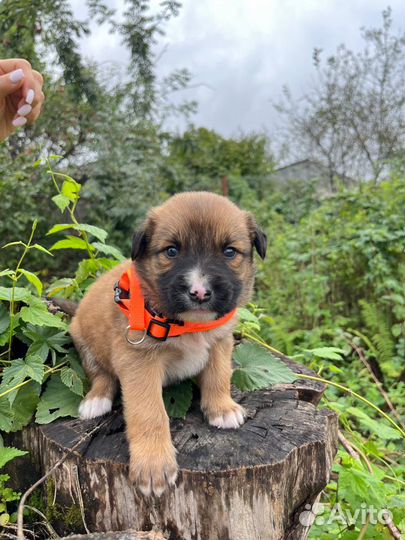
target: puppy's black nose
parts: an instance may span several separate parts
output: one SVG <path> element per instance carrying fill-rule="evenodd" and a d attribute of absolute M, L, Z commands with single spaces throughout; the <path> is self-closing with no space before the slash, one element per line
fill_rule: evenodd
<path fill-rule="evenodd" d="M 200 304 L 209 301 L 212 295 L 212 291 L 203 287 L 198 287 L 200 288 L 193 288 L 189 289 L 188 293 L 191 300 Z"/>

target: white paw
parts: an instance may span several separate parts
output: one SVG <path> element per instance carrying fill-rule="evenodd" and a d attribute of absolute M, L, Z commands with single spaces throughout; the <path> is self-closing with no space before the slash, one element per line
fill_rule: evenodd
<path fill-rule="evenodd" d="M 244 423 L 245 419 L 245 412 L 242 407 L 238 407 L 238 408 L 227 412 L 223 414 L 209 420 L 209 424 L 216 427 L 223 429 L 236 429 L 240 427 Z"/>
<path fill-rule="evenodd" d="M 79 407 L 79 412 L 80 418 L 85 419 L 89 419 L 101 416 L 111 411 L 112 407 L 112 400 L 108 398 L 104 397 L 93 397 L 95 398 L 84 399 L 81 403 Z"/>

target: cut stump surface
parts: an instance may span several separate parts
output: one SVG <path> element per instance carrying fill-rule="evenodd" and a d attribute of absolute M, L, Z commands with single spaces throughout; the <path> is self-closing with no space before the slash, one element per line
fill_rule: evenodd
<path fill-rule="evenodd" d="M 171 431 L 180 470 L 177 484 L 158 498 L 144 498 L 128 481 L 128 450 L 121 411 L 117 409 L 107 417 L 90 421 L 72 420 L 58 421 L 48 425 L 34 425 L 12 436 L 11 443 L 30 451 L 31 470 L 36 478 L 43 474 L 87 432 L 100 422 L 104 423 L 98 432 L 70 455 L 52 477 L 57 502 L 68 507 L 73 502 L 80 508 L 88 529 L 93 532 L 134 530 L 141 531 L 155 530 L 172 539 L 295 540 L 306 537 L 308 530 L 300 521 L 299 517 L 305 506 L 313 504 L 328 481 L 333 459 L 337 448 L 337 417 L 332 411 L 316 409 L 325 387 L 320 383 L 299 379 L 296 383 L 248 393 L 234 392 L 234 398 L 246 408 L 248 415 L 246 423 L 239 430 L 222 430 L 209 426 L 203 418 L 196 399 L 185 420 L 171 420 Z M 31 481 L 20 465 L 12 474 L 20 490 Z M 284 357 L 284 361 L 297 373 L 314 373 Z"/>

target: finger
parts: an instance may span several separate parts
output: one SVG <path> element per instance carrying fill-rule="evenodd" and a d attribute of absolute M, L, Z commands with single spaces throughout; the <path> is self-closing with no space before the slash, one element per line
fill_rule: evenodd
<path fill-rule="evenodd" d="M 27 120 L 25 117 L 19 116 L 12 121 L 12 125 L 15 127 L 20 127 L 24 126 L 27 122 Z"/>
<path fill-rule="evenodd" d="M 32 70 L 27 73 L 25 71 L 25 75 L 22 87 L 22 97 L 24 98 L 25 102 L 31 105 L 35 106 L 36 94 L 41 88 Z"/>
<path fill-rule="evenodd" d="M 12 59 L 8 59 L 0 60 L 0 75 L 6 74 L 18 69 L 22 69 L 25 73 L 32 69 L 31 64 L 27 60 L 23 59 L 18 59 L 14 58 Z"/>
<path fill-rule="evenodd" d="M 25 74 L 22 69 L 18 69 L 4 75 L 0 76 L 0 100 L 15 92 L 19 90 L 23 86 L 24 82 Z"/>
<path fill-rule="evenodd" d="M 23 70 L 24 80 L 17 88 L 22 87 L 22 95 L 28 104 L 32 105 L 35 97 L 35 90 L 38 86 L 42 90 L 43 80 L 42 75 L 37 71 L 32 69 L 31 65 L 26 59 L 9 59 L 5 60 L 0 60 L 0 74 L 6 74 L 13 71 L 19 70 Z"/>
<path fill-rule="evenodd" d="M 42 88 L 43 79 L 40 73 L 32 69 L 31 65 L 26 59 L 13 59 L 0 60 L 0 74 L 8 74 L 14 78 L 18 75 L 12 75 L 13 70 L 19 74 L 23 73 L 23 79 L 22 84 L 19 84 L 16 88 L 21 88 L 21 92 L 23 97 L 25 97 L 27 103 L 32 105 L 35 96 L 34 95 L 37 80 Z M 20 99 L 21 95 L 18 95 L 18 99 Z"/>
<path fill-rule="evenodd" d="M 43 92 L 40 90 L 36 90 L 35 95 L 36 96 L 33 105 L 27 104 L 24 99 L 19 100 L 18 108 L 16 116 L 13 121 L 13 125 L 17 127 L 25 125 L 26 123 L 31 124 L 37 119 L 41 112 L 43 103 L 45 98 Z"/>
<path fill-rule="evenodd" d="M 43 104 L 45 97 L 42 91 L 42 83 L 43 79 L 41 75 L 37 72 L 33 70 L 33 74 L 35 79 L 34 88 L 29 89 L 25 96 L 23 95 L 19 100 L 17 106 L 17 114 L 23 116 L 30 114 L 32 109 L 38 104 Z"/>
<path fill-rule="evenodd" d="M 44 80 L 42 74 L 35 70 L 32 71 L 32 72 L 35 79 L 36 79 L 40 86 L 42 88 Z"/>
<path fill-rule="evenodd" d="M 33 108 L 31 113 L 26 117 L 28 121 L 29 124 L 33 123 L 39 116 L 41 112 L 43 102 L 42 101 L 39 103 Z"/>

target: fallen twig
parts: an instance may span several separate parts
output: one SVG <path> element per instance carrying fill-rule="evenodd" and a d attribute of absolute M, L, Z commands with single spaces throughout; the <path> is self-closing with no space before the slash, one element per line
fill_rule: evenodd
<path fill-rule="evenodd" d="M 350 341 L 350 345 L 356 352 L 359 358 L 362 363 L 366 368 L 372 378 L 390 410 L 397 420 L 401 426 L 405 431 L 405 425 L 402 420 L 400 416 L 392 403 L 389 396 L 386 391 L 385 391 L 381 382 L 375 374 L 368 362 L 365 356 L 362 348 L 358 346 L 352 341 Z"/>
<path fill-rule="evenodd" d="M 104 425 L 109 421 L 107 419 L 85 434 L 75 443 L 73 447 L 68 450 L 63 457 L 58 460 L 49 470 L 45 475 L 44 475 L 36 482 L 23 494 L 19 503 L 17 517 L 17 540 L 25 540 L 23 525 L 23 514 L 25 503 L 27 499 L 37 487 L 39 487 L 62 463 L 66 460 L 68 456 L 78 448 L 85 440 L 96 432 Z"/>
<path fill-rule="evenodd" d="M 344 436 L 340 430 L 338 432 L 338 437 L 339 441 L 345 449 L 349 454 L 352 457 L 356 460 L 360 460 L 360 456 L 359 455 L 353 448 L 348 441 Z"/>

